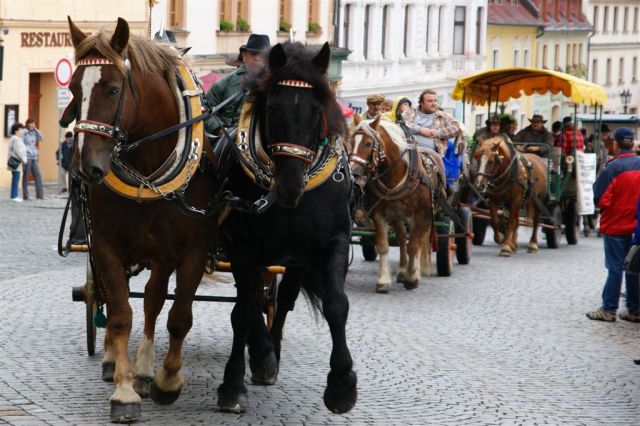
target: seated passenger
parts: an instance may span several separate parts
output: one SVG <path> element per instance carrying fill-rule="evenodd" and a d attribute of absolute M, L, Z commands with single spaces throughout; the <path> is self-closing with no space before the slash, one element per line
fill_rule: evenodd
<path fill-rule="evenodd" d="M 473 137 L 473 141 L 476 147 L 479 142 L 497 136 L 501 134 L 501 119 L 496 115 L 491 115 L 485 122 L 486 126 L 479 129 L 474 133 Z"/>

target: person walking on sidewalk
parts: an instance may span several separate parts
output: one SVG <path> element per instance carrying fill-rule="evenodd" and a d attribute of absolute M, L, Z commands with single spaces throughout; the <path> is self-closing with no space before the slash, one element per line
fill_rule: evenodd
<path fill-rule="evenodd" d="M 23 141 L 24 127 L 22 123 L 16 121 L 11 128 L 11 137 L 9 142 L 8 157 L 9 161 L 7 167 L 12 173 L 11 191 L 10 194 L 12 201 L 21 202 L 22 200 L 18 195 L 20 176 L 20 165 L 23 165 L 27 163 L 27 157 L 26 148 Z M 15 168 L 10 164 L 13 162 L 15 163 Z"/>
<path fill-rule="evenodd" d="M 620 297 L 624 270 L 623 266 L 625 257 L 630 248 L 633 234 L 637 224 L 636 216 L 638 203 L 640 198 L 640 158 L 633 152 L 634 134 L 630 128 L 622 127 L 615 131 L 614 138 L 620 150 L 617 154 L 607 165 L 594 183 L 594 202 L 601 210 L 600 228 L 604 236 L 605 264 L 608 274 L 602 294 L 602 307 L 585 315 L 590 319 L 611 322 L 615 321 Z M 640 323 L 640 286 L 639 276 L 625 273 L 627 312 L 620 312 L 619 319 Z"/>
<path fill-rule="evenodd" d="M 38 162 L 39 152 L 37 143 L 43 141 L 42 133 L 36 128 L 36 124 L 34 118 L 28 118 L 26 122 L 25 121 L 26 130 L 23 137 L 27 153 L 27 163 L 24 165 L 22 183 L 23 195 L 24 200 L 29 200 L 28 182 L 29 176 L 32 172 L 35 180 L 36 196 L 39 199 L 43 199 L 44 195 L 42 179 Z"/>

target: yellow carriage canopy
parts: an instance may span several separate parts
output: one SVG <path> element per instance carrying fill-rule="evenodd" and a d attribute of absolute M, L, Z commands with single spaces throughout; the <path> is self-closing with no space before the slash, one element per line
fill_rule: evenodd
<path fill-rule="evenodd" d="M 523 95 L 542 94 L 551 93 L 556 94 L 561 93 L 575 103 L 592 106 L 605 104 L 607 100 L 606 90 L 601 86 L 562 72 L 517 67 L 491 70 L 475 74 L 458 80 L 451 96 L 455 100 L 463 100 L 468 103 L 479 105 L 483 105 L 490 101 L 506 102 L 510 98 L 517 98 Z"/>

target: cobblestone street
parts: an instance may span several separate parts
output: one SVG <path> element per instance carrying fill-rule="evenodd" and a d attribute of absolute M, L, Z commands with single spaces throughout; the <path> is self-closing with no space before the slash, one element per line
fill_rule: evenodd
<path fill-rule="evenodd" d="M 455 265 L 452 278 L 424 277 L 418 289 L 410 291 L 395 283 L 387 296 L 374 293 L 377 263 L 363 261 L 360 248 L 356 246 L 346 285 L 351 307 L 347 335 L 359 380 L 357 405 L 348 415 L 332 415 L 324 406 L 322 398 L 328 370 L 331 339 L 324 320 L 316 320 L 302 296 L 286 324 L 279 381 L 271 388 L 248 385 L 250 410 L 240 416 L 216 412 L 216 393 L 231 346 L 230 304 L 197 302 L 194 308 L 194 325 L 185 343 L 183 372 L 187 382 L 176 404 L 160 407 L 144 399 L 142 424 L 319 425 L 352 424 L 478 425 L 501 424 L 638 425 L 640 420 L 640 368 L 631 361 L 640 357 L 640 325 L 621 321 L 610 323 L 588 321 L 585 311 L 598 307 L 605 274 L 601 238 L 582 238 L 577 246 L 567 246 L 565 240 L 558 250 L 547 249 L 543 237 L 537 255 L 525 252 L 529 229 L 520 231 L 521 249 L 511 258 L 500 258 L 490 235 L 483 247 L 474 247 L 470 266 Z M 54 251 L 65 199 L 55 198 L 49 188 L 46 200 L 20 203 L 0 200 L 0 390 L 0 421 L 15 425 L 58 424 L 107 424 L 109 419 L 109 399 L 114 386 L 99 379 L 104 330 L 98 330 L 97 354 L 87 357 L 84 304 L 71 302 L 71 287 L 84 284 L 86 254 L 72 254 L 63 260 Z M 166 317 L 168 302 L 158 322 L 156 367 L 167 349 Z M 142 300 L 132 300 L 134 323 L 130 353 L 133 357 L 142 326 Z M 232 283 L 203 283 L 198 294 L 234 295 Z M 143 291 L 146 274 L 132 280 L 133 291 Z M 392 251 L 393 267 L 397 266 L 398 251 Z"/>

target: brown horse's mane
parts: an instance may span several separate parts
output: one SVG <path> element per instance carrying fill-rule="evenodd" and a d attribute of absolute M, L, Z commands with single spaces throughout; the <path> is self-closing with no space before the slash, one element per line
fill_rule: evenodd
<path fill-rule="evenodd" d="M 267 66 L 258 78 L 256 84 L 258 92 L 263 96 L 279 81 L 289 79 L 306 81 L 313 86 L 313 90 L 317 93 L 323 108 L 326 117 L 329 135 L 336 136 L 346 139 L 348 135 L 346 123 L 342 111 L 330 86 L 327 76 L 319 71 L 311 61 L 319 51 L 310 49 L 306 46 L 298 42 L 293 43 L 285 42 L 282 46 L 288 59 L 286 65 L 273 73 Z"/>
<path fill-rule="evenodd" d="M 153 73 L 162 74 L 172 87 L 176 86 L 175 68 L 179 62 L 178 52 L 163 44 L 135 35 L 130 35 L 125 52 L 127 57 L 131 63 L 131 71 L 138 74 Z M 75 53 L 76 62 L 86 57 L 99 54 L 113 63 L 121 73 L 125 73 L 124 55 L 117 52 L 110 44 L 111 34 L 104 29 L 97 33 L 86 37 L 78 46 Z"/>

